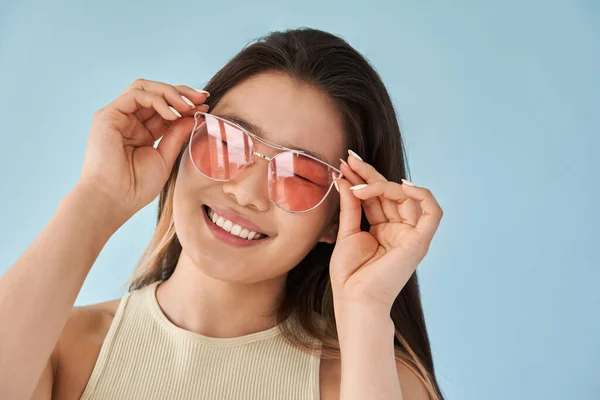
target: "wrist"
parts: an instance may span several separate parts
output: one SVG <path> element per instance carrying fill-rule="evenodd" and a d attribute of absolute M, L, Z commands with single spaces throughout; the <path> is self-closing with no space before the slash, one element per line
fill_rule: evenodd
<path fill-rule="evenodd" d="M 395 329 L 393 321 L 390 315 L 390 310 L 383 307 L 375 307 L 371 305 L 359 302 L 338 302 L 335 306 L 336 323 L 339 337 L 341 342 L 354 332 L 359 331 L 365 332 L 370 331 L 376 334 L 384 333 L 394 336 Z"/>
<path fill-rule="evenodd" d="M 367 317 L 382 319 L 387 319 L 391 320 L 391 307 L 386 307 L 379 303 L 375 304 L 365 301 L 351 299 L 351 300 L 334 299 L 334 310 L 336 315 L 336 319 L 363 319 Z"/>
<path fill-rule="evenodd" d="M 80 214 L 82 218 L 91 223 L 95 227 L 106 231 L 111 235 L 115 232 L 131 217 L 130 213 L 103 192 L 89 185 L 82 183 L 77 183 L 73 189 L 63 198 L 62 203 L 67 204 L 67 207 Z"/>

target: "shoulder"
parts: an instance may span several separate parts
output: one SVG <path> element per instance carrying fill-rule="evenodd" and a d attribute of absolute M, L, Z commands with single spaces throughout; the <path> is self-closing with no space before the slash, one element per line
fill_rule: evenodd
<path fill-rule="evenodd" d="M 108 301 L 82 306 L 73 307 L 71 315 L 67 324 L 74 328 L 98 328 L 98 324 L 102 324 L 108 320 L 112 321 L 120 303 L 121 299 L 115 299 Z"/>
<path fill-rule="evenodd" d="M 74 307 L 68 320 L 61 334 L 59 341 L 59 357 L 61 358 L 72 353 L 79 353 L 81 350 L 80 345 L 99 345 L 101 346 L 113 320 L 120 303 L 121 299 L 115 299 L 109 301 L 83 306 Z"/>
<path fill-rule="evenodd" d="M 321 359 L 321 366 L 320 374 L 321 382 L 321 400 L 339 400 L 341 379 L 341 359 L 328 359 L 330 360 Z M 404 400 L 429 400 L 430 398 L 426 387 L 416 373 L 404 363 L 396 360 L 397 373 L 401 388 Z"/>
<path fill-rule="evenodd" d="M 115 299 L 109 301 L 83 306 L 74 307 L 58 341 L 56 350 L 57 370 L 55 385 L 57 394 L 63 394 L 65 398 L 70 398 L 73 393 L 81 394 L 91 375 L 102 346 L 120 303 L 121 299 Z"/>
<path fill-rule="evenodd" d="M 120 303 L 121 299 L 115 299 L 109 301 L 83 306 L 78 306 L 73 308 L 70 316 L 61 334 L 60 341 L 60 351 L 67 350 L 74 342 L 78 342 L 82 340 L 89 341 L 95 339 L 104 339 Z"/>
<path fill-rule="evenodd" d="M 403 399 L 410 400 L 426 400 L 430 399 L 426 386 L 415 372 L 405 364 L 397 360 L 396 362 L 397 372 L 401 388 Z"/>

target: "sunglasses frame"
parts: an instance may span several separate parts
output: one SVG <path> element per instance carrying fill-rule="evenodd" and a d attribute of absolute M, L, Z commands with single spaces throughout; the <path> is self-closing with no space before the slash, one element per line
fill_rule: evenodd
<path fill-rule="evenodd" d="M 312 159 L 332 169 L 338 174 L 337 178 L 334 177 L 327 191 L 321 200 L 314 206 L 306 210 L 300 211 L 293 211 L 285 209 L 274 201 L 271 197 L 270 190 L 268 194 L 270 202 L 279 208 L 287 212 L 295 214 L 302 214 L 313 210 L 322 204 L 331 191 L 335 181 L 343 177 L 342 171 L 328 163 L 301 150 L 292 149 L 272 143 L 254 134 L 243 127 L 233 122 L 219 116 L 205 112 L 197 111 L 193 115 L 195 122 L 189 138 L 188 148 L 190 159 L 196 170 L 205 177 L 214 181 L 226 182 L 232 179 L 253 160 L 256 155 L 269 163 L 269 172 L 271 167 L 271 161 L 280 155 L 289 152 L 299 154 Z M 251 141 L 253 154 L 229 179 L 219 179 L 208 176 L 199 169 L 193 159 L 191 149 L 191 145 L 194 133 L 196 132 L 198 125 L 198 115 L 209 116 L 215 118 L 238 129 L 248 136 L 249 136 Z M 267 146 L 282 151 L 271 157 L 270 157 L 255 151 L 255 141 L 263 144 Z M 270 182 L 269 177 L 267 177 L 268 183 Z"/>

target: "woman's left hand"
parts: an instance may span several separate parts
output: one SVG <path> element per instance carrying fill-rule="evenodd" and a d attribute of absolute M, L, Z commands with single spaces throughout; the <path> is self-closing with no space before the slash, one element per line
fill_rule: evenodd
<path fill-rule="evenodd" d="M 337 240 L 330 263 L 330 275 L 335 302 L 357 302 L 389 311 L 393 303 L 426 254 L 444 213 L 429 189 L 388 181 L 370 165 L 351 154 L 347 164 L 342 164 L 343 178 L 337 181 L 341 199 L 340 203 L 341 207 Z M 360 229 L 363 207 L 371 229 L 367 232 Z M 350 186 L 365 185 L 360 190 L 351 190 Z"/>

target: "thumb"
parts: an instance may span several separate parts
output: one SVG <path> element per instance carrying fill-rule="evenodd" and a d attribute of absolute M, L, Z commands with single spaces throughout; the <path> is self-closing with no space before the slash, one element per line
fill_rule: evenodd
<path fill-rule="evenodd" d="M 337 239 L 339 241 L 350 235 L 360 232 L 360 227 L 362 215 L 362 207 L 361 200 L 356 197 L 349 188 L 352 186 L 346 179 L 342 178 L 337 181 L 340 194 L 340 210 L 339 227 Z"/>
<path fill-rule="evenodd" d="M 161 137 L 157 147 L 157 150 L 163 159 L 169 171 L 173 168 L 174 163 L 178 156 L 184 144 L 190 135 L 194 125 L 194 119 L 187 118 L 183 118 L 172 123 L 166 133 Z"/>

